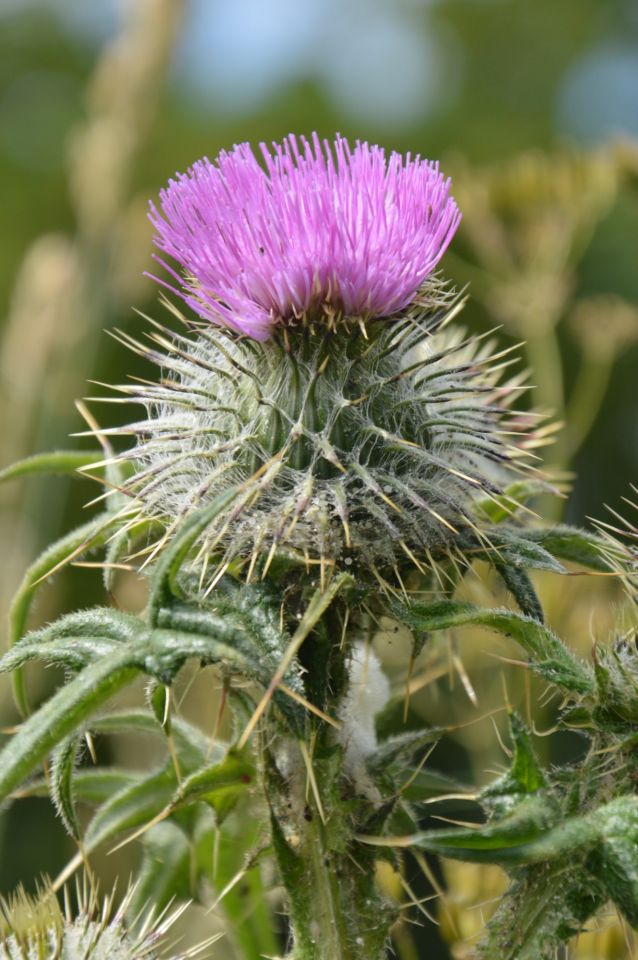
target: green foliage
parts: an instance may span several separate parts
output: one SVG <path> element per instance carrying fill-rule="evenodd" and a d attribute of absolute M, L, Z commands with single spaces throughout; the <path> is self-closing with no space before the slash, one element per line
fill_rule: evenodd
<path fill-rule="evenodd" d="M 577 694 L 591 694 L 594 689 L 594 678 L 588 667 L 575 658 L 558 637 L 543 624 L 527 616 L 522 616 L 508 610 L 492 610 L 480 608 L 470 603 L 448 600 L 440 600 L 432 603 L 393 603 L 392 609 L 393 614 L 412 628 L 428 632 L 448 629 L 468 625 L 487 627 L 514 639 L 528 654 L 530 667 L 545 679 L 558 686 Z"/>
<path fill-rule="evenodd" d="M 101 458 L 102 454 L 98 451 L 56 451 L 37 454 L 14 463 L 0 471 L 0 483 L 26 476 L 42 474 L 49 475 L 53 474 L 68 475 L 75 475 L 80 468 L 88 466 Z"/>

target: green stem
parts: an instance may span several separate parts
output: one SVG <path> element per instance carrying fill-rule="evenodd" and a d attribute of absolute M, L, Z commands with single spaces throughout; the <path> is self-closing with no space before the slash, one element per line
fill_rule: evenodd
<path fill-rule="evenodd" d="M 535 406 L 549 408 L 556 417 L 562 418 L 564 414 L 565 402 L 563 369 L 560 348 L 555 328 L 544 328 L 539 331 L 526 328 L 525 333 L 527 354 L 533 374 L 535 387 L 534 396 Z"/>
<path fill-rule="evenodd" d="M 385 902 L 376 888 L 374 877 L 374 848 L 361 846 L 353 839 L 358 827 L 352 817 L 353 802 L 364 810 L 367 802 L 363 797 L 358 802 L 351 796 L 351 785 L 344 779 L 340 759 L 333 749 L 330 754 L 312 758 L 315 786 L 304 801 L 304 769 L 300 766 L 285 782 L 267 756 L 264 763 L 265 785 L 272 811 L 272 839 L 282 884 L 286 890 L 293 937 L 293 948 L 286 960 L 384 960 L 391 927 L 396 919 L 396 911 Z"/>
<path fill-rule="evenodd" d="M 565 419 L 565 398 L 563 368 L 560 347 L 555 327 L 539 327 L 540 334 L 533 324 L 529 324 L 525 330 L 527 355 L 530 367 L 533 372 L 535 386 L 533 406 L 550 411 L 560 422 Z M 547 497 L 541 499 L 538 510 L 545 519 L 551 522 L 558 522 L 561 518 L 563 503 L 558 497 Z M 549 465 L 565 467 L 565 455 L 560 441 L 552 447 L 549 446 L 545 459 Z"/>
<path fill-rule="evenodd" d="M 359 953 L 355 955 L 351 950 L 347 925 L 343 914 L 344 898 L 340 890 L 334 865 L 331 858 L 324 826 L 315 812 L 306 832 L 305 845 L 305 857 L 310 877 L 313 894 L 311 898 L 312 912 L 309 922 L 311 940 L 314 945 L 312 960 L 357 960 Z"/>
<path fill-rule="evenodd" d="M 566 426 L 562 446 L 565 451 L 565 459 L 568 463 L 579 450 L 589 434 L 600 411 L 609 384 L 613 362 L 613 355 L 605 355 L 598 357 L 588 355 L 584 359 L 570 396 L 566 416 Z"/>

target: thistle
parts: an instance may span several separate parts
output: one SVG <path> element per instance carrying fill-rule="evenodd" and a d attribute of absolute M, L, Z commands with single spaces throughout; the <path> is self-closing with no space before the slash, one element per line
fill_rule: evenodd
<path fill-rule="evenodd" d="M 479 499 L 499 497 L 515 479 L 532 473 L 524 421 L 510 408 L 522 388 L 523 377 L 500 383 L 508 350 L 492 354 L 481 338 L 466 338 L 450 325 L 463 303 L 432 273 L 460 219 L 438 167 L 418 159 L 386 158 L 382 150 L 337 139 L 333 145 L 316 138 L 299 146 L 292 136 L 271 154 L 262 146 L 266 169 L 259 167 L 247 144 L 219 157 L 215 165 L 203 160 L 161 193 L 161 212 L 151 207 L 157 245 L 186 271 L 176 292 L 207 322 L 188 320 L 172 307 L 186 329 L 175 334 L 152 321 L 151 346 L 123 338 L 162 370 L 160 382 L 117 388 L 146 409 L 146 417 L 112 433 L 134 434 L 137 442 L 118 459 L 134 467 L 120 487 L 131 500 L 128 522 L 152 519 L 166 532 L 149 552 L 153 558 L 190 514 L 235 487 L 242 492 L 211 523 L 199 541 L 200 578 L 210 590 L 228 569 L 264 576 L 276 554 L 338 570 L 351 568 L 364 580 L 396 575 L 408 564 L 424 571 L 445 560 L 463 563 L 463 549 L 488 540 L 478 526 L 473 504 Z"/>
<path fill-rule="evenodd" d="M 77 909 L 72 908 L 70 892 L 65 888 L 64 911 L 60 906 L 52 888 L 45 884 L 33 897 L 20 888 L 8 898 L 0 898 L 0 960 L 117 960 L 156 960 L 165 955 L 166 935 L 183 912 L 182 908 L 156 916 L 148 909 L 144 917 L 138 917 L 135 931 L 126 916 L 135 891 L 131 887 L 116 910 L 113 895 L 101 900 L 92 886 L 85 881 L 76 885 Z M 171 956 L 171 960 L 187 960 L 198 955 L 214 941 L 210 940 L 194 948 Z"/>
<path fill-rule="evenodd" d="M 182 326 L 174 332 L 151 320 L 150 344 L 122 339 L 161 369 L 160 379 L 116 388 L 146 412 L 123 430 L 91 427 L 107 456 L 60 454 L 20 464 L 6 476 L 47 468 L 105 468 L 104 513 L 56 543 L 29 570 L 12 609 L 12 647 L 0 662 L 0 670 L 14 670 L 18 704 L 28 712 L 21 670 L 33 658 L 65 667 L 69 679 L 40 711 L 24 721 L 0 757 L 0 799 L 9 795 L 52 753 L 48 776 L 22 790 L 49 791 L 64 825 L 80 847 L 77 862 L 131 829 L 144 845 L 140 883 L 164 907 L 172 896 L 197 896 L 227 912 L 239 957 L 279 956 L 259 866 L 270 853 L 285 892 L 291 932 L 287 960 L 385 960 L 392 927 L 403 909 L 422 908 L 404 875 L 403 849 L 410 845 L 427 875 L 421 851 L 504 866 L 513 880 L 476 954 L 488 960 L 548 960 L 608 900 L 630 924 L 638 925 L 638 798 L 635 794 L 636 658 L 629 634 L 583 663 L 547 625 L 529 571 L 567 572 L 570 564 L 632 581 L 634 557 L 605 526 L 601 536 L 565 527 L 530 526 L 526 501 L 546 485 L 531 458 L 548 431 L 532 416 L 512 409 L 526 375 L 501 380 L 513 359 L 453 325 L 462 303 L 434 272 L 459 220 L 439 166 L 360 145 L 289 139 L 256 159 L 246 145 L 197 164 L 165 190 L 151 214 L 172 287 L 196 317 L 168 305 Z M 511 768 L 479 793 L 423 773 L 423 752 L 447 730 L 405 729 L 412 666 L 438 631 L 485 627 L 519 645 L 526 667 L 560 696 L 559 725 L 586 730 L 592 747 L 577 768 L 542 770 L 523 722 L 511 712 Z M 149 601 L 140 617 L 107 607 L 75 612 L 24 636 L 28 611 L 37 585 L 70 559 L 104 545 L 106 585 L 121 560 L 148 579 Z M 78 763 L 87 736 L 131 731 L 163 737 L 166 755 L 155 770 L 82 769 Z M 187 660 L 216 667 L 221 678 L 218 715 L 212 737 L 181 717 L 170 688 Z M 406 688 L 393 689 L 372 646 L 381 620 L 406 627 L 413 643 Z M 517 606 L 484 608 L 454 595 L 476 559 L 490 562 Z M 485 823 L 423 832 L 424 804 L 449 800 L 450 796 L 479 800 Z M 103 709 L 113 695 L 140 674 L 148 679 L 146 707 L 112 714 Z M 374 878 L 381 859 L 410 895 L 407 907 L 387 899 Z M 133 446 L 114 454 L 105 435 L 132 434 Z M 84 831 L 75 807 L 82 800 L 97 807 Z M 233 709 L 234 725 L 223 724 L 225 709 Z M 244 879 L 251 904 L 235 888 Z"/>

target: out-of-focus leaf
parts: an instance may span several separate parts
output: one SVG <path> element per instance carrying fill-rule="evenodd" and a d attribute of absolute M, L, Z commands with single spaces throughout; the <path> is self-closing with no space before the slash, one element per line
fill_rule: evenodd
<path fill-rule="evenodd" d="M 407 771 L 403 772 L 405 787 L 400 781 L 398 786 L 401 791 L 401 797 L 410 802 L 417 804 L 424 801 L 428 801 L 438 796 L 453 794 L 460 800 L 465 793 L 468 801 L 475 799 L 475 793 L 468 785 L 437 771 L 424 767 L 411 774 Z"/>
<path fill-rule="evenodd" d="M 225 751 L 224 744 L 219 740 L 211 747 L 210 741 L 199 728 L 180 717 L 174 716 L 171 726 L 171 735 L 179 761 L 185 770 L 195 770 L 207 756 L 210 762 L 221 759 Z M 163 728 L 150 711 L 139 709 L 138 710 L 120 711 L 92 718 L 90 727 L 93 732 L 103 734 L 147 733 L 165 738 L 166 734 Z"/>
<path fill-rule="evenodd" d="M 238 955 L 251 960 L 278 955 L 280 949 L 274 927 L 272 911 L 267 900 L 268 891 L 260 866 L 260 855 L 266 851 L 264 826 L 257 817 L 252 816 L 250 807 L 240 800 L 239 805 L 225 823 L 223 830 L 218 830 L 216 813 L 205 807 L 197 820 L 193 834 L 193 841 L 199 868 L 212 883 L 215 895 L 228 890 L 219 904 L 227 919 L 228 936 Z M 240 882 L 228 887 L 237 876 L 243 872 Z M 213 866 L 212 877 L 210 872 L 211 862 Z"/>
<path fill-rule="evenodd" d="M 145 825 L 168 808 L 177 786 L 176 773 L 171 763 L 164 767 L 125 787 L 112 797 L 97 810 L 87 828 L 84 838 L 85 849 L 90 852 L 107 841 L 113 840 L 128 830 Z"/>
<path fill-rule="evenodd" d="M 143 917 L 150 903 L 158 915 L 173 899 L 187 899 L 191 894 L 191 845 L 184 831 L 176 824 L 170 821 L 165 821 L 155 825 L 144 835 L 142 863 L 136 878 L 135 888 L 129 906 L 129 916 L 133 919 Z"/>
<path fill-rule="evenodd" d="M 534 480 L 521 480 L 508 485 L 503 494 L 479 499 L 475 502 L 474 507 L 479 514 L 493 524 L 499 524 L 510 519 L 527 503 L 534 497 L 548 492 L 548 485 L 542 481 Z"/>
<path fill-rule="evenodd" d="M 142 778 L 146 774 L 110 767 L 87 767 L 75 771 L 73 779 L 73 787 L 76 801 L 96 806 L 105 802 L 114 794 Z M 17 792 L 18 797 L 48 797 L 50 793 L 49 782 L 42 777 L 31 781 Z"/>
<path fill-rule="evenodd" d="M 34 455 L 16 462 L 0 471 L 0 483 L 21 477 L 36 474 L 68 474 L 80 476 L 77 472 L 81 467 L 87 466 L 101 459 L 103 455 L 100 451 L 54 451 Z"/>

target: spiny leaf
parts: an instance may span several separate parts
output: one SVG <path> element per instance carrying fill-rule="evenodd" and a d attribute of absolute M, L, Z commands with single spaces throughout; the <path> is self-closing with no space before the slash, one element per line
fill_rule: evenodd
<path fill-rule="evenodd" d="M 496 817 L 506 815 L 525 797 L 547 788 L 547 781 L 534 753 L 528 731 L 517 714 L 511 713 L 509 718 L 510 724 L 510 734 L 513 748 L 512 759 L 509 770 L 490 784 L 481 792 L 480 799 L 481 805 Z M 553 797 L 547 791 L 545 798 L 548 808 L 554 805 Z"/>
<path fill-rule="evenodd" d="M 48 664 L 66 667 L 74 671 L 80 670 L 99 659 L 106 657 L 117 651 L 117 646 L 112 639 L 103 637 L 74 637 L 57 639 L 46 643 L 31 642 L 29 634 L 25 639 L 9 650 L 0 660 L 0 673 L 6 673 L 20 668 L 33 660 L 41 660 Z"/>
<path fill-rule="evenodd" d="M 253 781 L 255 773 L 254 765 L 241 753 L 231 751 L 220 761 L 210 763 L 198 770 L 182 781 L 170 805 L 175 808 L 199 799 L 205 800 L 215 807 L 215 793 L 229 788 L 242 789 Z"/>
<path fill-rule="evenodd" d="M 84 720 L 114 694 L 133 679 L 139 669 L 130 650 L 122 650 L 100 660 L 85 668 L 81 673 L 66 684 L 32 716 L 26 720 L 5 746 L 0 756 L 0 800 L 8 796 L 45 758 L 60 741 L 77 729 Z"/>
<path fill-rule="evenodd" d="M 109 514 L 103 514 L 67 534 L 46 549 L 27 571 L 13 599 L 9 614 L 9 628 L 8 633 L 9 645 L 16 643 L 24 634 L 29 613 L 36 592 L 41 582 L 49 576 L 52 572 L 65 563 L 70 556 L 80 556 L 88 550 L 103 543 L 108 535 L 107 525 L 110 519 Z M 19 710 L 24 715 L 28 714 L 29 710 L 23 673 L 18 668 L 13 676 L 13 687 L 14 697 Z"/>
<path fill-rule="evenodd" d="M 495 914 L 489 922 L 483 939 L 476 949 L 476 960 L 555 960 L 558 950 L 581 930 L 586 921 L 604 904 L 606 897 L 604 890 L 595 878 L 576 870 L 566 870 L 562 863 L 532 866 L 521 871 L 502 899 Z"/>
<path fill-rule="evenodd" d="M 450 600 L 441 600 L 431 603 L 412 603 L 408 605 L 397 602 L 392 603 L 393 614 L 413 629 L 429 631 L 443 630 L 465 625 L 485 626 L 512 638 L 524 648 L 530 659 L 530 666 L 548 681 L 578 694 L 591 694 L 594 690 L 594 679 L 590 670 L 568 651 L 560 639 L 544 625 L 533 619 L 505 609 L 482 609 L 470 603 Z"/>
<path fill-rule="evenodd" d="M 112 797 L 97 810 L 86 831 L 84 839 L 85 849 L 89 852 L 94 850 L 102 844 L 118 837 L 124 832 L 147 824 L 169 807 L 177 786 L 176 774 L 171 762 L 160 769 L 138 781 L 126 786 Z"/>
<path fill-rule="evenodd" d="M 547 785 L 545 777 L 534 753 L 528 732 L 519 716 L 515 713 L 510 713 L 510 730 L 513 747 L 513 755 L 509 775 L 525 794 L 534 793 Z"/>
<path fill-rule="evenodd" d="M 431 729 L 412 731 L 392 736 L 381 742 L 373 753 L 368 757 L 367 766 L 372 771 L 383 771 L 391 764 L 399 762 L 408 763 L 417 751 L 424 746 L 437 742 L 446 732 L 445 728 L 431 728 Z"/>
<path fill-rule="evenodd" d="M 197 540 L 205 531 L 214 519 L 236 500 L 240 497 L 241 491 L 240 487 L 233 487 L 221 494 L 211 503 L 193 513 L 182 522 L 172 541 L 161 554 L 153 571 L 150 583 L 150 594 L 148 608 L 149 623 L 156 626 L 162 605 L 169 601 L 171 596 L 182 597 L 178 582 L 181 568 L 189 552 Z"/>
<path fill-rule="evenodd" d="M 110 767 L 106 768 L 98 767 L 87 767 L 75 771 L 73 778 L 73 788 L 76 800 L 95 806 L 104 803 L 114 794 L 142 778 L 146 774 Z M 44 778 L 39 778 L 31 781 L 13 795 L 21 798 L 26 797 L 48 797 L 50 793 L 50 785 L 48 780 Z"/>
<path fill-rule="evenodd" d="M 602 841 L 594 851 L 588 865 L 593 873 L 603 885 L 608 895 L 632 926 L 638 929 L 638 796 L 630 795 L 616 798 L 591 813 L 588 818 Z"/>
<path fill-rule="evenodd" d="M 525 570 L 506 563 L 496 560 L 492 562 L 505 585 L 512 595 L 522 613 L 540 622 L 544 622 L 544 613 L 539 599 L 530 578 Z"/>
<path fill-rule="evenodd" d="M 177 604 L 171 608 L 163 608 L 158 612 L 157 621 L 161 628 L 168 644 L 176 630 L 182 631 L 182 636 L 189 636 L 191 629 L 193 638 L 200 637 L 201 652 L 195 652 L 199 641 L 193 640 L 190 656 L 198 656 L 205 662 L 218 662 L 228 671 L 240 673 L 264 686 L 268 687 L 281 662 L 279 658 L 275 658 L 254 641 L 238 617 L 226 612 L 221 616 L 212 611 L 201 611 L 191 606 Z M 305 715 L 303 709 L 280 690 L 275 690 L 274 697 L 277 706 L 293 729 L 300 733 L 303 726 Z M 300 681 L 297 668 L 292 663 L 285 672 L 283 679 L 294 689 L 299 689 Z M 283 644 L 290 642 L 288 635 L 283 634 Z"/>
<path fill-rule="evenodd" d="M 554 556 L 563 560 L 579 564 L 593 570 L 601 572 L 609 572 L 612 568 L 609 561 L 605 559 L 605 553 L 609 551 L 609 544 L 601 537 L 587 531 L 563 525 L 559 525 L 551 528 L 526 530 L 526 536 L 529 540 L 533 540 Z"/>
<path fill-rule="evenodd" d="M 175 810 L 203 800 L 214 806 L 217 792 L 220 796 L 231 788 L 243 788 L 254 772 L 252 766 L 242 758 L 231 753 L 224 758 L 221 748 L 217 747 L 213 752 L 214 759 L 192 772 L 187 768 L 180 772 L 187 775 L 180 783 L 172 761 L 144 778 L 125 787 L 97 810 L 86 831 L 85 848 L 91 850 L 129 830 L 144 825 L 160 815 L 167 817 Z M 206 758 L 200 757 L 200 763 Z"/>
<path fill-rule="evenodd" d="M 80 827 L 75 806 L 74 774 L 76 765 L 83 746 L 83 738 L 81 734 L 74 733 L 62 741 L 53 752 L 51 767 L 51 797 L 67 831 L 73 839 L 77 840 L 80 835 Z"/>
<path fill-rule="evenodd" d="M 521 480 L 508 485 L 502 494 L 479 499 L 474 505 L 474 509 L 490 522 L 494 524 L 498 524 L 509 519 L 520 510 L 521 506 L 525 504 L 532 498 L 548 491 L 548 485 L 542 481 L 534 480 Z"/>
<path fill-rule="evenodd" d="M 103 454 L 99 451 L 53 451 L 34 455 L 16 462 L 0 471 L 0 483 L 24 476 L 36 474 L 75 474 L 79 469 L 97 461 Z"/>
<path fill-rule="evenodd" d="M 109 607 L 99 606 L 74 612 L 63 616 L 47 626 L 31 632 L 26 639 L 44 643 L 66 637 L 85 636 L 105 637 L 121 643 L 129 642 L 148 628 L 145 622 L 137 616 Z"/>
<path fill-rule="evenodd" d="M 555 816 L 555 809 L 547 809 L 543 801 L 534 797 L 521 802 L 510 816 L 475 828 L 458 828 L 426 831 L 412 837 L 412 845 L 446 857 L 480 863 L 511 864 L 523 864 L 546 859 L 544 846 L 540 853 L 535 843 L 543 836 L 547 837 L 547 829 L 551 824 L 551 818 Z"/>
<path fill-rule="evenodd" d="M 501 556 L 506 564 L 522 569 L 538 569 L 561 574 L 565 574 L 566 570 L 545 547 L 528 536 L 528 532 L 503 526 L 490 530 L 486 533 L 494 545 L 494 549 L 488 548 L 485 553 L 491 556 L 494 553 Z"/>

